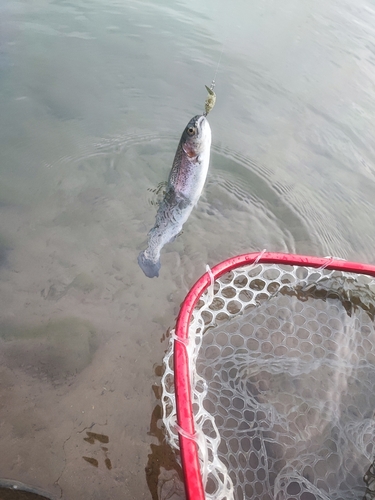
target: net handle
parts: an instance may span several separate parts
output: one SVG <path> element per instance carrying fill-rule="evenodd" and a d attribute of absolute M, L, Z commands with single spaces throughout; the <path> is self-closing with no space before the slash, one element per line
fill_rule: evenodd
<path fill-rule="evenodd" d="M 194 308 L 201 296 L 211 283 L 212 273 L 215 280 L 233 269 L 246 265 L 258 263 L 301 266 L 364 274 L 375 277 L 375 266 L 331 258 L 325 258 L 293 254 L 276 253 L 264 251 L 240 255 L 229 259 L 217 265 L 211 269 L 211 273 L 207 272 L 196 282 L 187 295 L 181 307 L 177 321 L 175 333 L 177 338 L 174 343 L 174 368 L 179 367 L 174 373 L 177 419 L 178 426 L 183 430 L 179 434 L 179 438 L 182 466 L 184 475 L 186 496 L 187 500 L 205 500 L 205 493 L 201 475 L 197 444 L 194 438 L 195 432 L 192 403 L 188 353 L 186 347 L 189 337 L 189 326 Z"/>

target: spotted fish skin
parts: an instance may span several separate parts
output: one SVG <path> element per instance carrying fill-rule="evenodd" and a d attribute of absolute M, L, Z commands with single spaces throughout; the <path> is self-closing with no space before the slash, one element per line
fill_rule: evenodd
<path fill-rule="evenodd" d="M 158 209 L 155 224 L 148 234 L 148 247 L 138 255 L 138 262 L 145 275 L 150 278 L 159 276 L 160 266 L 160 254 L 163 247 L 169 242 L 173 241 L 177 235 L 181 232 L 183 225 L 189 217 L 192 210 L 198 201 L 206 179 L 209 165 L 211 142 L 211 130 L 207 118 L 203 115 L 197 115 L 191 119 L 185 128 L 178 145 L 172 167 L 170 172 L 165 196 Z"/>

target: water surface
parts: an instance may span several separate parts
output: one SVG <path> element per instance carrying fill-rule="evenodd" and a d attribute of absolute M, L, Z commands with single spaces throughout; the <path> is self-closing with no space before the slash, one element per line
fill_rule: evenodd
<path fill-rule="evenodd" d="M 0 477 L 21 481 L 63 499 L 98 498 L 157 498 L 157 474 L 174 467 L 166 449 L 159 450 L 161 436 L 157 426 L 160 365 L 166 346 L 165 331 L 173 325 L 183 297 L 206 267 L 235 254 L 262 249 L 325 255 L 373 263 L 375 242 L 374 215 L 375 9 L 370 0 L 330 2 L 303 0 L 248 2 L 240 0 L 229 7 L 226 1 L 126 1 L 0 0 L 0 346 L 0 406 L 1 436 Z M 192 116 L 204 110 L 205 84 L 210 84 L 221 56 L 216 78 L 217 103 L 209 118 L 213 135 L 212 160 L 205 190 L 180 237 L 163 250 L 160 278 L 148 280 L 136 264 L 155 216 L 152 190 L 167 177 L 181 132 Z"/>

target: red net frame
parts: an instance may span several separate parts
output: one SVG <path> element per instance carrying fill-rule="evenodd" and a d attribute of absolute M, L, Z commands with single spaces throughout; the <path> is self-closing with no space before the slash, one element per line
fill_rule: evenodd
<path fill-rule="evenodd" d="M 255 263 L 290 265 L 314 268 L 323 268 L 330 270 L 361 274 L 375 277 L 375 266 L 331 258 L 325 258 L 293 254 L 288 254 L 269 252 L 255 252 L 241 255 L 231 258 L 213 267 L 210 274 L 206 273 L 196 282 L 187 295 L 181 307 L 177 322 L 175 331 L 177 339 L 174 343 L 174 366 L 179 368 L 174 372 L 177 419 L 177 423 L 180 429 L 179 436 L 180 451 L 185 483 L 186 496 L 187 500 L 205 500 L 205 492 L 201 474 L 197 443 L 189 437 L 195 435 L 195 429 L 192 404 L 188 356 L 185 345 L 189 335 L 189 327 L 193 311 L 200 297 L 211 283 L 212 276 L 216 280 L 226 273 L 236 268 Z"/>

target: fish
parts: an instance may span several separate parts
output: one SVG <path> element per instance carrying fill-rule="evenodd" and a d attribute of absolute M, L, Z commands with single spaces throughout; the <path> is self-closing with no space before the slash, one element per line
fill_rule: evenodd
<path fill-rule="evenodd" d="M 196 115 L 188 123 L 183 132 L 177 148 L 168 180 L 164 197 L 159 206 L 156 216 L 155 224 L 148 234 L 148 247 L 138 255 L 138 264 L 148 278 L 158 277 L 161 266 L 160 257 L 162 248 L 177 237 L 199 199 L 205 183 L 209 166 L 211 143 L 211 129 L 207 118 L 203 115 Z"/>

